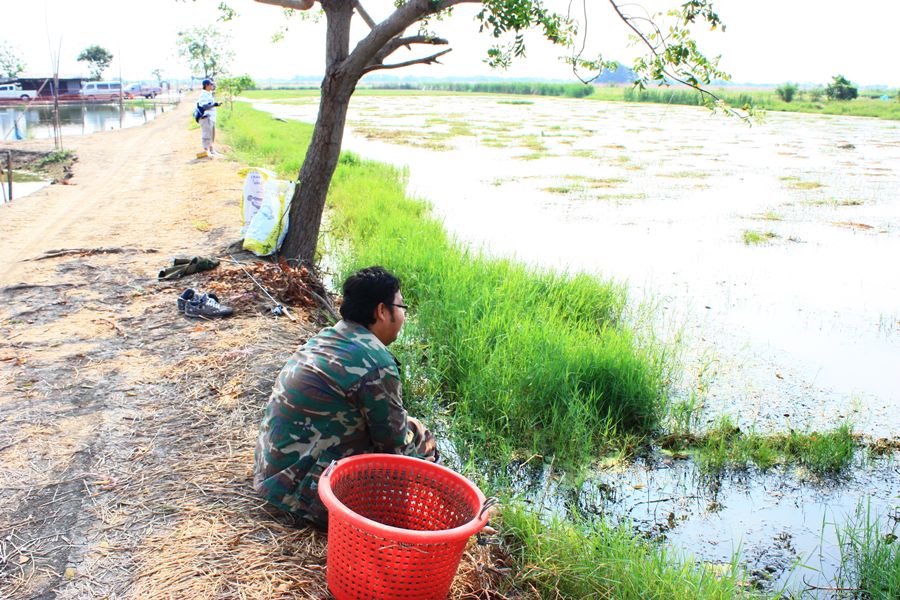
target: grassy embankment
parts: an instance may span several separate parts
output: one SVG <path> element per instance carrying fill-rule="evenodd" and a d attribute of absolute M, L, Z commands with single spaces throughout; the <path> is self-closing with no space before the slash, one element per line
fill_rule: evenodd
<path fill-rule="evenodd" d="M 342 261 L 344 271 L 375 262 L 389 265 L 404 277 L 404 294 L 413 308 L 401 354 L 407 367 L 407 393 L 414 413 L 443 406 L 459 448 L 475 448 L 496 463 L 533 453 L 552 452 L 562 464 L 576 464 L 596 456 L 612 443 L 623 444 L 623 435 L 648 435 L 663 417 L 670 355 L 665 347 L 643 341 L 624 323 L 625 293 L 622 288 L 583 276 L 570 277 L 534 271 L 507 260 L 493 260 L 458 246 L 428 214 L 428 206 L 404 197 L 403 174 L 394 168 L 343 154 L 328 198 L 333 213 L 329 227 L 353 248 Z M 661 549 L 605 524 L 544 523 L 536 516 L 514 507 L 503 512 L 508 546 L 524 562 L 542 565 L 533 575 L 539 588 L 563 590 L 577 597 L 584 589 L 602 589 L 603 581 L 615 581 L 617 593 L 632 584 L 637 589 L 658 589 L 659 597 L 671 595 L 666 589 L 675 573 L 692 588 L 735 592 L 735 572 L 721 581 L 683 561 L 670 561 Z M 780 463 L 799 463 L 818 475 L 829 475 L 846 468 L 852 461 L 854 442 L 848 426 L 831 432 L 766 436 L 740 432 L 726 420 L 701 436 L 687 430 L 657 439 L 677 456 L 696 455 L 704 470 L 743 469 L 753 464 L 764 470 Z M 238 103 L 235 120 L 224 114 L 221 122 L 242 162 L 269 165 L 285 177 L 295 177 L 312 128 L 297 122 L 282 123 Z M 463 457 L 468 470 L 478 469 L 472 456 Z M 609 556 L 639 556 L 644 558 L 614 561 Z"/>
<path fill-rule="evenodd" d="M 403 276 L 405 298 L 413 306 L 408 356 L 427 357 L 429 381 L 440 380 L 444 403 L 452 404 L 454 430 L 494 456 L 502 449 L 549 449 L 573 460 L 601 447 L 615 432 L 653 427 L 662 408 L 666 359 L 664 348 L 640 341 L 622 320 L 626 293 L 621 288 L 582 276 L 571 278 L 529 270 L 510 261 L 495 261 L 457 246 L 429 216 L 427 206 L 404 196 L 402 174 L 389 166 L 361 160 L 345 152 L 334 178 L 329 199 L 333 211 L 330 224 L 354 250 L 343 267 L 348 270 L 363 264 L 383 263 Z M 627 529 L 603 524 L 547 523 L 513 505 L 502 513 L 504 538 L 526 577 L 545 596 L 646 598 L 726 598 L 741 595 L 736 568 L 719 577 L 690 561 L 670 557 L 659 547 L 632 535 Z M 242 162 L 268 165 L 287 177 L 294 177 L 312 128 L 305 124 L 276 122 L 268 116 L 238 104 L 233 115 L 223 114 L 219 123 Z"/>
<path fill-rule="evenodd" d="M 407 363 L 432 386 L 408 386 L 432 394 L 441 394 L 441 406 L 452 405 L 453 431 L 467 443 L 496 459 L 520 453 L 553 453 L 559 463 L 572 465 L 586 462 L 623 434 L 644 434 L 653 430 L 664 414 L 670 350 L 652 341 L 640 338 L 625 321 L 626 293 L 622 287 L 585 276 L 538 271 L 509 260 L 495 260 L 461 247 L 449 238 L 438 221 L 428 217 L 426 204 L 405 198 L 403 173 L 389 166 L 361 160 L 346 152 L 335 174 L 329 199 L 332 210 L 329 227 L 351 243 L 352 251 L 342 264 L 346 271 L 374 263 L 389 265 L 404 278 L 404 295 L 414 308 L 407 335 Z M 272 164 L 285 176 L 296 176 L 300 160 L 299 152 L 282 162 L 288 139 L 296 147 L 310 135 L 300 124 L 290 123 L 281 128 L 297 130 L 286 139 L 264 133 L 271 119 L 237 105 L 238 119 L 223 118 L 223 128 L 229 129 L 233 146 L 240 151 L 253 147 L 248 162 Z"/>

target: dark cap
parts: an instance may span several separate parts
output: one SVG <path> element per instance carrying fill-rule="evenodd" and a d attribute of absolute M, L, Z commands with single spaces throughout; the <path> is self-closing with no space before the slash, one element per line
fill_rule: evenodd
<path fill-rule="evenodd" d="M 204 88 L 209 85 L 213 85 L 215 83 L 210 79 L 204 79 L 202 82 L 202 87 L 204 87 Z"/>

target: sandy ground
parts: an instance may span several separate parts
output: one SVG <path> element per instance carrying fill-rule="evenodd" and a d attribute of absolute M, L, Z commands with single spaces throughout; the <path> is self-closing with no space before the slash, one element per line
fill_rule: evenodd
<path fill-rule="evenodd" d="M 325 598 L 325 537 L 269 511 L 250 489 L 254 433 L 273 380 L 287 356 L 323 322 L 315 309 L 295 309 L 296 323 L 270 315 L 264 300 L 232 264 L 173 283 L 156 281 L 157 272 L 178 255 L 226 256 L 228 244 L 238 239 L 241 182 L 230 159 L 196 160 L 200 131 L 190 128 L 190 101 L 141 127 L 64 140 L 78 155 L 70 185 L 53 185 L 0 210 L 0 598 Z M 240 307 L 231 319 L 199 322 L 177 314 L 175 298 L 186 287 L 217 291 L 224 302 Z M 474 545 L 467 554 L 452 596 L 493 598 L 484 566 L 487 551 Z M 17 148 L 52 149 L 44 143 L 28 142 Z"/>

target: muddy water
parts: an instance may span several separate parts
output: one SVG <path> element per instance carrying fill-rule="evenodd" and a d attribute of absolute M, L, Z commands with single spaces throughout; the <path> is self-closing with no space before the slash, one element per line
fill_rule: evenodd
<path fill-rule="evenodd" d="M 758 430 L 831 427 L 848 418 L 856 431 L 884 437 L 900 433 L 900 278 L 896 264 L 900 254 L 900 124 L 872 119 L 770 113 L 764 124 L 752 127 L 695 108 L 534 98 L 533 104 L 503 104 L 494 97 L 358 97 L 353 100 L 344 147 L 368 157 L 410 167 L 410 191 L 431 201 L 449 230 L 465 241 L 542 266 L 594 272 L 627 281 L 634 298 L 654 298 L 686 340 L 688 379 L 703 370 L 712 379 L 704 412 L 708 420 L 723 412 Z M 314 121 L 316 102 L 293 105 L 264 105 L 279 116 Z M 744 231 L 775 234 L 766 244 L 744 244 Z M 400 144 L 378 141 L 379 132 L 407 135 Z M 454 126 L 466 126 L 470 135 L 449 135 Z"/>
<path fill-rule="evenodd" d="M 707 388 L 701 423 L 726 413 L 743 427 L 764 431 L 831 427 L 850 419 L 855 431 L 875 436 L 897 436 L 900 429 L 900 124 L 870 119 L 774 114 L 752 129 L 735 120 L 710 116 L 704 109 L 535 98 L 528 104 L 508 104 L 495 97 L 356 97 L 351 108 L 344 148 L 380 161 L 409 166 L 410 192 L 430 201 L 448 229 L 465 242 L 546 267 L 589 271 L 628 282 L 633 298 L 653 300 L 665 317 L 656 325 L 665 336 L 684 334 L 686 388 L 700 376 Z M 580 489 L 559 488 L 544 468 L 521 478 L 520 489 L 546 511 L 610 514 L 632 520 L 638 528 L 708 562 L 727 562 L 737 551 L 759 585 L 773 591 L 785 585 L 796 592 L 832 581 L 839 561 L 835 531 L 863 501 L 894 527 L 900 493 L 900 472 L 892 461 L 858 462 L 843 480 L 815 483 L 790 472 L 746 473 L 737 478 L 706 479 L 687 461 L 640 463 L 618 472 L 604 472 Z M 281 117 L 315 121 L 316 101 L 257 105 Z M 745 244 L 748 230 L 765 235 L 765 244 Z"/>

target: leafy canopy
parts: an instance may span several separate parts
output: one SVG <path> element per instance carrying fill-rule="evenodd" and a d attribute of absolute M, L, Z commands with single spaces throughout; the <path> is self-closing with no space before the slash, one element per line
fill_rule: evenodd
<path fill-rule="evenodd" d="M 77 57 L 77 61 L 82 62 L 86 62 L 91 73 L 90 80 L 100 80 L 104 71 L 108 68 L 113 58 L 113 54 L 108 50 L 98 45 L 93 45 L 84 49 Z"/>
<path fill-rule="evenodd" d="M 223 91 L 232 105 L 234 97 L 239 95 L 242 91 L 256 87 L 254 80 L 247 74 L 219 79 L 216 84 L 218 89 Z"/>
<path fill-rule="evenodd" d="M 20 53 L 6 42 L 0 43 L 0 76 L 13 78 L 18 76 L 18 74 L 25 70 L 26 66 L 25 62 Z"/>
<path fill-rule="evenodd" d="M 230 49 L 231 41 L 229 36 L 213 26 L 195 27 L 178 32 L 177 44 L 179 56 L 186 60 L 195 78 L 215 78 L 219 75 L 227 72 L 227 67 L 234 55 Z"/>
<path fill-rule="evenodd" d="M 832 82 L 825 88 L 825 93 L 828 98 L 834 100 L 851 100 L 857 98 L 858 94 L 858 89 L 854 86 L 842 75 L 835 75 Z"/>

